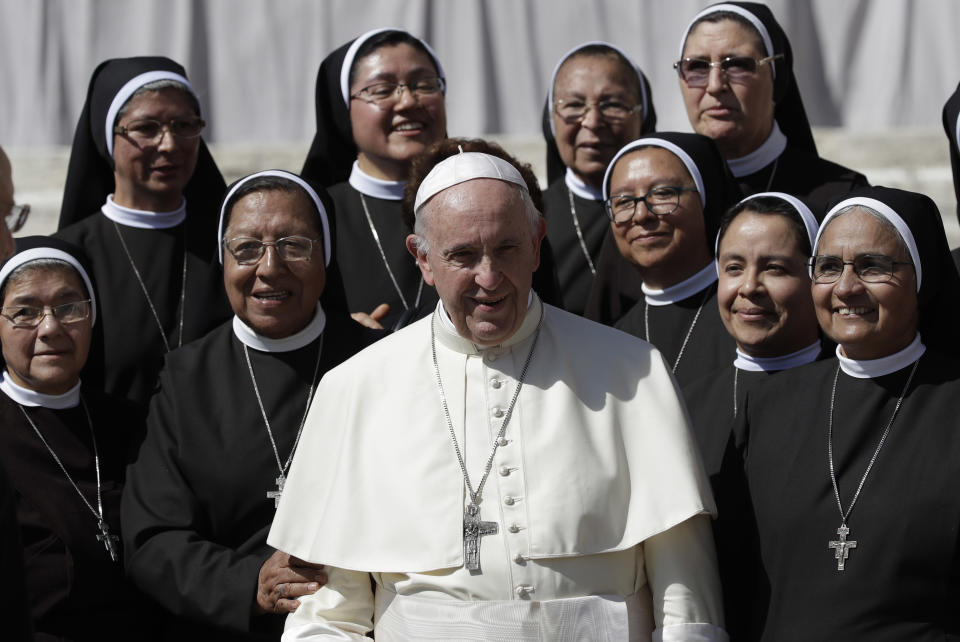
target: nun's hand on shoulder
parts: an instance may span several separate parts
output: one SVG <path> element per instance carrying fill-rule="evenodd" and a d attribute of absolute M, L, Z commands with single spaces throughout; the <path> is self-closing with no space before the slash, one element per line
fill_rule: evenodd
<path fill-rule="evenodd" d="M 327 576 L 323 569 L 323 565 L 310 563 L 277 550 L 262 566 L 259 573 L 257 595 L 250 611 L 255 615 L 262 615 L 270 613 L 286 614 L 294 611 L 301 605 L 297 598 L 314 593 L 327 582 Z"/>
<path fill-rule="evenodd" d="M 355 321 L 368 328 L 379 330 L 385 329 L 380 322 L 390 311 L 390 305 L 386 303 L 382 303 L 371 312 L 369 314 L 361 312 L 351 313 L 351 318 Z"/>

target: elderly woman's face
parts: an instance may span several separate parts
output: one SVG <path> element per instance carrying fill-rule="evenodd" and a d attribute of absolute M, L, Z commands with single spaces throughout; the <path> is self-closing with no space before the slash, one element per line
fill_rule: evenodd
<path fill-rule="evenodd" d="M 863 282 L 855 273 L 852 265 L 844 265 L 840 278 L 833 283 L 813 283 L 812 290 L 818 320 L 825 333 L 840 346 L 844 356 L 856 359 L 874 359 L 890 355 L 906 347 L 915 337 L 919 319 L 915 272 L 911 265 L 895 265 L 891 281 L 878 283 Z M 835 256 L 849 262 L 862 255 L 884 255 L 899 261 L 911 261 L 910 256 L 894 231 L 860 209 L 854 209 L 832 220 L 822 234 L 816 253 L 820 256 Z"/>
<path fill-rule="evenodd" d="M 287 337 L 303 329 L 312 319 L 325 283 L 325 272 L 322 235 L 316 211 L 308 195 L 300 190 L 293 192 L 277 189 L 254 192 L 243 197 L 234 204 L 224 238 L 248 237 L 264 242 L 274 242 L 284 237 L 299 236 L 315 240 L 309 260 L 287 261 L 280 257 L 274 246 L 266 246 L 264 254 L 255 265 L 240 265 L 229 251 L 224 250 L 224 280 L 227 294 L 234 312 L 245 323 L 259 334 L 274 339 Z"/>
<path fill-rule="evenodd" d="M 640 135 L 642 115 L 640 107 L 624 118 L 605 118 L 596 106 L 600 103 L 614 103 L 632 109 L 641 103 L 636 90 L 637 82 L 634 72 L 617 59 L 609 56 L 575 55 L 562 65 L 556 77 L 552 113 L 557 148 L 565 165 L 587 184 L 600 188 L 608 164 L 619 149 Z M 592 105 L 580 120 L 566 120 L 558 114 L 558 101 Z"/>
<path fill-rule="evenodd" d="M 369 102 L 360 97 L 350 99 L 350 114 L 353 136 L 358 149 L 358 162 L 362 170 L 372 176 L 386 180 L 405 180 L 413 158 L 444 137 L 446 132 L 445 100 L 442 92 L 416 96 L 407 88 L 420 80 L 437 77 L 437 71 L 430 57 L 409 44 L 401 43 L 394 45 L 385 45 L 354 63 L 354 81 L 350 88 L 351 96 L 376 83 L 386 82 L 406 84 L 399 93 L 382 102 Z"/>
<path fill-rule="evenodd" d="M 152 211 L 172 211 L 180 206 L 183 191 L 193 174 L 196 167 L 200 138 L 183 138 L 177 136 L 165 129 L 160 141 L 142 144 L 129 135 L 114 134 L 114 157 L 115 200 L 119 205 Z M 129 127 L 138 121 L 149 120 L 167 123 L 173 120 L 191 121 L 198 117 L 192 102 L 185 91 L 170 87 L 133 96 L 127 103 L 122 117 L 116 125 Z"/>
<path fill-rule="evenodd" d="M 773 124 L 775 104 L 773 98 L 773 77 L 770 63 L 759 66 L 756 73 L 739 83 L 730 83 L 719 67 L 711 68 L 708 84 L 704 87 L 689 87 L 682 78 L 679 82 L 689 120 L 695 132 L 714 139 L 726 159 L 739 158 L 757 149 L 768 137 Z M 740 23 L 730 20 L 723 20 L 715 23 L 701 21 L 688 36 L 682 57 L 718 62 L 728 57 L 745 56 L 759 60 L 766 57 L 762 43 L 756 33 Z"/>
<path fill-rule="evenodd" d="M 718 260 L 719 275 L 717 295 L 721 319 L 741 350 L 754 357 L 771 357 L 789 354 L 812 344 L 818 338 L 818 325 L 811 296 L 806 253 L 799 248 L 796 227 L 783 215 L 757 213 L 747 210 L 738 215 L 728 227 L 719 247 Z"/>
<path fill-rule="evenodd" d="M 12 316 L 18 306 L 51 307 L 88 299 L 88 295 L 80 276 L 71 268 L 64 266 L 29 269 L 9 279 L 2 304 L 4 317 L 0 319 L 0 340 L 8 371 L 14 382 L 23 387 L 46 394 L 63 394 L 76 384 L 89 352 L 92 324 L 92 318 L 70 323 L 62 323 L 48 310 L 37 328 L 16 328 L 7 316 Z"/>

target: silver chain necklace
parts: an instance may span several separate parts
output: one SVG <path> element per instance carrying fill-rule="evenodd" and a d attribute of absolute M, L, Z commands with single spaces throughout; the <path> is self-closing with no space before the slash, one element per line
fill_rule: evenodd
<path fill-rule="evenodd" d="M 383 263 L 405 310 L 410 310 L 411 308 L 406 299 L 387 259 L 367 205 L 363 192 L 358 192 L 369 228 L 380 254 Z M 421 277 L 418 287 L 416 298 L 413 307 L 419 307 L 421 295 L 423 287 L 423 280 Z"/>
<path fill-rule="evenodd" d="M 703 308 L 710 295 L 710 291 L 708 287 L 684 338 L 680 350 L 672 367 L 672 372 L 675 374 L 686 347 Z M 650 343 L 649 318 L 649 302 L 645 300 L 644 316 L 645 332 L 645 340 Z"/>
<path fill-rule="evenodd" d="M 97 509 L 95 509 L 84 495 L 77 484 L 68 472 L 60 459 L 44 437 L 37 426 L 27 412 L 23 405 L 18 404 L 24 416 L 65 476 L 97 521 L 98 533 L 95 538 L 103 544 L 108 555 L 113 562 L 119 561 L 118 549 L 119 537 L 110 533 L 109 527 L 104 517 L 102 502 L 100 469 L 98 452 L 96 439 L 89 411 L 85 401 L 81 395 L 80 400 L 86 416 L 93 446 L 96 481 L 96 489 Z"/>
<path fill-rule="evenodd" d="M 906 382 L 888 422 L 856 490 L 849 507 L 844 511 L 841 503 L 835 471 L 832 440 L 834 408 L 837 384 L 840 370 L 839 364 L 836 370 L 832 389 L 828 425 L 828 460 L 830 476 L 837 506 L 841 516 L 841 525 L 837 530 L 838 540 L 828 542 L 828 548 L 834 549 L 834 556 L 837 561 L 837 570 L 842 572 L 845 568 L 845 562 L 849 555 L 850 550 L 857 547 L 857 540 L 846 540 L 850 530 L 847 525 L 848 518 L 855 505 L 867 478 L 883 446 L 911 383 L 919 363 L 919 359 L 914 363 Z"/>
<path fill-rule="evenodd" d="M 738 410 L 737 393 L 737 388 L 739 368 L 734 367 L 733 390 L 733 415 L 736 419 Z"/>
<path fill-rule="evenodd" d="M 779 156 L 774 160 L 773 166 L 765 191 L 769 192 L 771 188 L 778 166 L 779 160 Z"/>
<path fill-rule="evenodd" d="M 585 258 L 592 275 L 596 276 L 596 270 L 590 255 L 583 236 L 576 211 L 574 196 L 571 190 L 567 188 L 569 200 L 570 210 L 574 226 L 579 242 L 580 247 Z"/>
<path fill-rule="evenodd" d="M 155 320 L 165 347 L 165 352 L 170 352 L 171 348 L 168 341 L 161 321 L 144 282 L 129 250 L 117 223 L 112 221 L 120 242 Z M 182 346 L 185 305 L 185 295 L 187 279 L 186 227 L 184 223 L 184 237 L 183 258 L 179 326 L 177 347 Z"/>
<path fill-rule="evenodd" d="M 309 385 L 305 408 L 293 445 L 285 463 L 282 463 L 273 433 L 265 409 L 251 362 L 247 345 L 243 345 L 244 356 L 255 394 L 272 448 L 279 471 L 279 475 L 276 479 L 277 491 L 266 491 L 266 498 L 274 500 L 275 508 L 279 506 L 286 480 L 286 474 L 290 466 L 295 452 L 299 443 L 315 390 L 317 374 L 319 370 L 323 346 L 324 334 L 322 333 L 320 337 L 316 362 L 310 385 Z"/>
<path fill-rule="evenodd" d="M 505 412 L 501 426 L 494 440 L 492 449 L 486 463 L 484 471 L 476 490 L 474 490 L 458 443 L 446 400 L 437 358 L 435 331 L 435 317 L 431 317 L 431 347 L 434 370 L 443 410 L 449 433 L 469 495 L 470 501 L 464 512 L 463 527 L 464 551 L 464 567 L 472 571 L 480 571 L 479 551 L 480 547 L 480 538 L 485 535 L 498 533 L 498 526 L 496 522 L 481 522 L 479 505 L 483 488 L 491 471 L 495 456 L 515 406 L 536 347 L 543 319 L 542 311 L 538 322 L 530 349 L 522 369 L 511 400 Z"/>

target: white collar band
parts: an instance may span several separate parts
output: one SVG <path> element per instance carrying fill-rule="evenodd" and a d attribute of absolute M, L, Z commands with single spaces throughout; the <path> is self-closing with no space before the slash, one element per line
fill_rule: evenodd
<path fill-rule="evenodd" d="M 303 329 L 292 335 L 279 339 L 272 339 L 259 334 L 242 321 L 238 316 L 234 316 L 232 325 L 234 334 L 239 341 L 249 347 L 262 352 L 290 352 L 308 345 L 319 337 L 325 329 L 326 318 L 322 306 L 318 303 L 313 318 Z"/>
<path fill-rule="evenodd" d="M 789 354 L 775 357 L 754 357 L 743 352 L 738 348 L 736 352 L 737 356 L 733 364 L 737 369 L 754 372 L 773 372 L 786 370 L 813 362 L 817 359 L 822 350 L 822 342 L 818 340 L 805 348 Z"/>
<path fill-rule="evenodd" d="M 400 202 L 403 198 L 406 181 L 389 181 L 375 178 L 367 174 L 359 167 L 358 162 L 354 161 L 348 181 L 351 186 L 362 194 L 375 198 Z"/>
<path fill-rule="evenodd" d="M 787 138 L 780 129 L 778 123 L 774 121 L 770 134 L 764 142 L 757 149 L 742 157 L 727 160 L 727 164 L 733 175 L 738 178 L 753 174 L 772 164 L 784 151 L 787 146 Z"/>
<path fill-rule="evenodd" d="M 842 355 L 841 346 L 837 345 L 836 352 L 840 367 L 847 375 L 862 379 L 880 377 L 900 370 L 910 365 L 919 359 L 924 353 L 926 349 L 918 333 L 910 344 L 905 348 L 893 354 L 873 360 L 859 360 L 847 358 Z"/>
<path fill-rule="evenodd" d="M 114 97 L 107 112 L 105 124 L 105 138 L 107 153 L 112 159 L 114 132 L 114 125 L 119 112 L 133 94 L 143 86 L 161 80 L 172 80 L 182 84 L 194 97 L 199 105 L 199 98 L 195 90 L 184 76 L 170 71 L 151 71 L 139 75 L 126 82 Z"/>
<path fill-rule="evenodd" d="M 703 290 L 716 281 L 718 277 L 715 264 L 711 261 L 708 265 L 687 279 L 662 290 L 655 290 L 642 284 L 642 288 L 647 304 L 655 306 L 665 306 L 679 302 Z"/>
<path fill-rule="evenodd" d="M 568 167 L 565 174 L 565 184 L 570 191 L 577 196 L 586 200 L 599 201 L 603 201 L 603 191 L 587 184 L 583 181 L 574 173 L 572 169 Z"/>
<path fill-rule="evenodd" d="M 113 198 L 113 194 L 109 194 L 105 203 L 100 210 L 109 219 L 119 224 L 140 229 L 167 229 L 177 226 L 186 219 L 186 199 L 182 198 L 180 207 L 170 212 L 154 212 L 129 208 L 116 204 Z"/>
<path fill-rule="evenodd" d="M 0 389 L 11 399 L 22 406 L 33 407 L 43 407 L 56 410 L 66 409 L 76 407 L 80 402 L 80 382 L 65 393 L 58 395 L 51 395 L 38 392 L 18 385 L 10 377 L 8 372 L 5 368 L 0 375 Z"/>

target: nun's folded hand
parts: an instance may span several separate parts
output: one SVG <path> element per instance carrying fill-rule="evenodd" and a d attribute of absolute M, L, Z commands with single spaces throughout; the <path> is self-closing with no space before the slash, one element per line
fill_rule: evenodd
<path fill-rule="evenodd" d="M 390 305 L 386 303 L 382 303 L 376 307 L 370 314 L 359 312 L 351 313 L 351 318 L 355 321 L 368 328 L 379 330 L 385 329 L 380 322 L 390 311 Z"/>
<path fill-rule="evenodd" d="M 297 598 L 314 593 L 327 582 L 327 576 L 323 569 L 323 565 L 310 563 L 277 550 L 263 565 L 259 573 L 257 595 L 250 611 L 255 615 L 261 615 L 269 613 L 291 613 L 299 607 L 300 603 Z"/>

